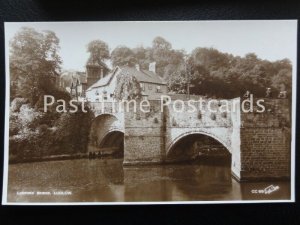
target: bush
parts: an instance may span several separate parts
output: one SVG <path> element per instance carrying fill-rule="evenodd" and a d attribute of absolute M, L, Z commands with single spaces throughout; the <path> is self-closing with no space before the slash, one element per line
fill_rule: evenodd
<path fill-rule="evenodd" d="M 10 107 L 10 111 L 13 112 L 19 112 L 21 107 L 23 104 L 27 104 L 28 102 L 28 100 L 24 98 L 15 98 L 11 103 Z"/>
<path fill-rule="evenodd" d="M 10 148 L 9 152 L 11 160 L 12 159 L 21 161 L 25 159 L 38 158 L 53 155 L 83 153 L 87 151 L 88 140 L 90 128 L 93 118 L 93 113 L 86 107 L 87 113 L 80 111 L 73 113 L 65 113 L 61 114 L 56 112 L 50 111 L 46 113 L 40 112 L 26 104 L 16 107 L 14 103 L 14 111 L 18 108 L 20 112 L 11 113 L 10 118 L 10 135 L 9 142 Z"/>

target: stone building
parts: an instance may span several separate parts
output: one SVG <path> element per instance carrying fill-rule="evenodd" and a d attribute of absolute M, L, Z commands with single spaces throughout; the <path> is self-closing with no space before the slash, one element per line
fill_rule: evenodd
<path fill-rule="evenodd" d="M 83 99 L 85 96 L 85 92 L 87 88 L 87 77 L 85 72 L 82 72 L 70 70 L 69 71 L 65 71 L 61 74 L 59 82 L 59 87 L 64 90 L 65 90 L 70 93 L 73 98 L 78 97 L 78 99 Z"/>
<path fill-rule="evenodd" d="M 62 73 L 59 79 L 58 86 L 64 90 L 66 90 L 70 93 L 72 97 L 78 97 L 78 99 L 84 100 L 87 88 L 91 86 L 95 83 L 100 79 L 104 78 L 109 72 L 110 70 L 107 65 L 103 62 L 98 60 L 99 61 L 93 61 L 89 60 L 86 65 L 86 71 L 84 72 L 77 71 L 71 70 L 67 70 Z"/>
<path fill-rule="evenodd" d="M 151 63 L 149 66 L 149 70 L 142 70 L 137 64 L 135 67 L 123 66 L 118 66 L 111 71 L 111 72 L 106 75 L 101 76 L 101 78 L 86 90 L 86 97 L 88 101 L 92 102 L 107 101 L 112 101 L 114 98 L 114 93 L 116 86 L 117 78 L 117 74 L 132 75 L 137 79 L 140 84 L 142 91 L 142 95 L 143 99 L 150 99 L 148 100 L 160 99 L 161 94 L 167 94 L 167 86 L 165 82 L 156 74 L 155 69 L 155 63 Z"/>
<path fill-rule="evenodd" d="M 94 84 L 100 79 L 104 78 L 110 71 L 110 70 L 107 65 L 103 62 L 99 60 L 97 61 L 93 61 L 89 60 L 86 65 L 87 84 L 87 86 L 88 88 L 92 86 Z"/>
<path fill-rule="evenodd" d="M 70 88 L 70 92 L 71 96 L 78 99 L 78 100 L 81 99 L 83 100 L 85 98 L 85 94 L 87 87 L 87 80 L 85 74 L 83 72 L 84 76 L 74 77 L 72 77 L 72 80 Z"/>

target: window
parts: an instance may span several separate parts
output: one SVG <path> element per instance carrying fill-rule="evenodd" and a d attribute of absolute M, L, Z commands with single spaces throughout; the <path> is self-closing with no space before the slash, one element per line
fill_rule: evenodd
<path fill-rule="evenodd" d="M 159 85 L 156 86 L 156 91 L 157 93 L 161 93 L 161 86 Z"/>
<path fill-rule="evenodd" d="M 150 84 L 148 84 L 148 89 L 151 90 L 152 90 L 152 85 Z"/>
<path fill-rule="evenodd" d="M 97 89 L 95 93 L 97 95 L 99 95 L 99 93 Z"/>
<path fill-rule="evenodd" d="M 106 100 L 109 98 L 106 96 L 108 96 L 107 91 L 103 91 L 103 99 Z"/>
<path fill-rule="evenodd" d="M 145 91 L 145 84 L 144 83 L 140 83 L 140 88 L 141 86 L 142 91 Z"/>

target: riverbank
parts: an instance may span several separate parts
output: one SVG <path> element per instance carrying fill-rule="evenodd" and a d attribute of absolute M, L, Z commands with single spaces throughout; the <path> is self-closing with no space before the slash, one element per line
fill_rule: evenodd
<path fill-rule="evenodd" d="M 77 159 L 84 158 L 88 158 L 88 154 L 86 153 L 82 153 L 78 154 L 69 154 L 55 155 L 39 157 L 22 158 L 16 157 L 10 157 L 9 161 L 9 165 L 10 164 L 26 163 L 37 162 L 51 161 L 62 160 Z"/>
<path fill-rule="evenodd" d="M 110 154 L 107 153 L 103 154 L 99 154 L 81 153 L 77 153 L 75 154 L 67 154 L 55 155 L 39 157 L 22 158 L 18 157 L 10 157 L 9 162 L 9 164 L 30 163 L 35 162 L 56 161 L 61 160 L 82 159 L 87 159 L 104 158 L 108 159 L 119 158 L 119 155 L 117 154 L 112 153 Z"/>

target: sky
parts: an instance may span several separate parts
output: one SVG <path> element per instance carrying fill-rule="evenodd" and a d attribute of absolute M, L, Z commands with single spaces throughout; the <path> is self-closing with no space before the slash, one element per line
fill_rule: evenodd
<path fill-rule="evenodd" d="M 54 31 L 59 39 L 61 48 L 59 53 L 63 61 L 62 68 L 83 71 L 85 70 L 85 64 L 89 56 L 86 50 L 87 44 L 93 40 L 99 39 L 107 43 L 111 51 L 116 47 L 120 45 L 124 45 L 131 48 L 138 46 L 150 47 L 154 38 L 160 36 L 164 38 L 171 43 L 174 49 L 182 49 L 189 53 L 197 47 L 212 47 L 224 52 L 242 56 L 253 51 L 260 58 L 272 61 L 289 58 L 295 66 L 296 61 L 297 37 L 297 21 L 293 20 L 263 20 L 241 21 L 237 20 L 235 21 L 191 21 L 181 22 L 177 21 L 157 22 L 74 22 L 13 22 L 5 23 L 5 33 L 6 47 L 13 36 L 24 26 L 35 28 L 37 31 L 50 30 Z"/>

